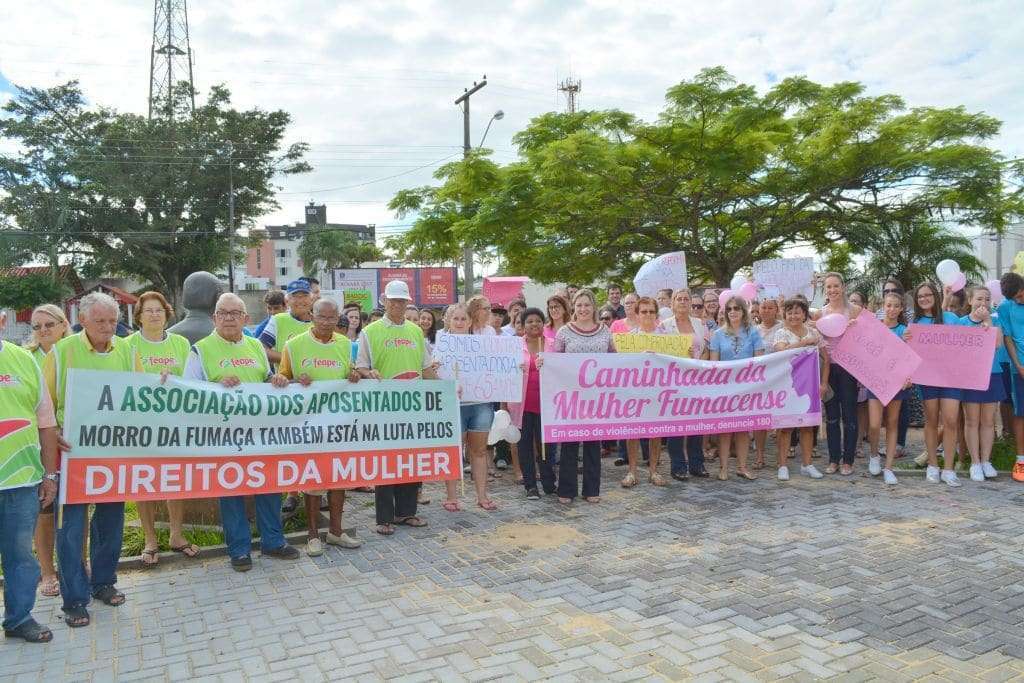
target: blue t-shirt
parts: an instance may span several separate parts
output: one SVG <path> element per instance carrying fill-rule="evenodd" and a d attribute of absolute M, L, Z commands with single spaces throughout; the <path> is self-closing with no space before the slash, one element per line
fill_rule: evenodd
<path fill-rule="evenodd" d="M 1005 343 L 1001 343 L 997 345 L 995 357 L 995 361 L 1003 365 L 1010 364 L 1011 362 Z M 993 311 L 992 316 L 993 324 L 1001 330 L 1003 330 L 997 314 Z"/>
<path fill-rule="evenodd" d="M 1024 304 L 1020 304 L 1010 299 L 1006 299 L 997 307 L 997 318 L 1005 339 L 1012 339 L 1016 347 L 1018 361 L 1024 363 Z"/>
<path fill-rule="evenodd" d="M 960 318 L 950 311 L 943 311 L 942 314 L 943 320 L 943 324 L 954 325 L 960 325 Z M 915 323 L 925 325 L 933 324 L 933 316 L 923 316 L 915 321 Z"/>
<path fill-rule="evenodd" d="M 997 351 L 994 357 L 991 372 L 993 374 L 1002 374 L 1002 368 L 998 352 L 998 345 L 997 347 Z M 979 326 L 982 324 L 971 319 L 970 314 L 960 317 L 960 324 L 966 326 Z M 998 325 L 997 321 L 993 319 L 993 324 Z"/>
<path fill-rule="evenodd" d="M 901 323 L 896 323 L 898 324 L 894 327 L 887 328 L 897 336 L 902 339 L 904 334 L 907 330 L 907 326 Z M 882 319 L 883 324 L 886 322 Z"/>
<path fill-rule="evenodd" d="M 737 335 L 727 334 L 725 328 L 716 329 L 711 339 L 710 350 L 719 354 L 719 360 L 725 361 L 750 358 L 754 356 L 755 352 L 764 350 L 764 342 L 758 330 L 751 326 L 745 329 L 741 329 Z"/>

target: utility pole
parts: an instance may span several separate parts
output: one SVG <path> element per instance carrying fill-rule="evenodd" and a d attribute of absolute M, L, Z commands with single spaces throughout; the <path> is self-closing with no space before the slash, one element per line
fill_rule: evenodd
<path fill-rule="evenodd" d="M 470 128 L 470 97 L 487 85 L 486 74 L 480 82 L 474 82 L 472 88 L 464 89 L 464 93 L 455 100 L 456 105 L 462 105 L 463 112 L 464 158 L 468 158 L 471 151 Z M 464 292 L 467 301 L 474 293 L 474 254 L 471 246 L 467 245 L 463 251 Z"/>
<path fill-rule="evenodd" d="M 229 291 L 233 293 L 235 289 L 234 262 L 234 244 L 235 228 L 234 211 L 235 201 L 233 181 L 233 145 L 230 141 L 228 144 L 228 177 L 229 183 L 228 224 L 228 248 L 229 252 L 228 256 L 229 260 L 228 265 Z"/>

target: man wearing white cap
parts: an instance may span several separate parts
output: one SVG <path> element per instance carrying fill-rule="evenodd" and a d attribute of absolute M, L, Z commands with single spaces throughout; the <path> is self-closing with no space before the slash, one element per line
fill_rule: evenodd
<path fill-rule="evenodd" d="M 356 368 L 364 378 L 385 379 L 437 379 L 437 375 L 425 343 L 422 329 L 416 324 L 405 320 L 405 311 L 411 300 L 408 284 L 396 280 L 386 283 L 384 295 L 385 317 L 368 325 L 360 332 Z M 416 515 L 419 483 L 376 485 L 375 490 L 377 533 L 387 536 L 393 534 L 395 524 L 423 528 L 427 523 Z"/>

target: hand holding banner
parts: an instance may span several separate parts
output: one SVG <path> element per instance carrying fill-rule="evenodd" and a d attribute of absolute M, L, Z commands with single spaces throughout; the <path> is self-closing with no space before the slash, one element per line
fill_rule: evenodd
<path fill-rule="evenodd" d="M 440 330 L 435 337 L 434 358 L 441 363 L 438 372 L 440 378 L 456 380 L 461 390 L 461 400 L 466 401 L 489 402 L 521 402 L 523 378 L 520 365 L 523 361 L 523 340 L 519 337 L 511 336 L 452 334 Z"/>
<path fill-rule="evenodd" d="M 911 335 L 909 346 L 923 360 L 911 377 L 916 383 L 929 386 L 981 390 L 988 389 L 997 337 L 995 328 L 991 327 L 948 325 L 928 325 L 912 324 L 907 328 Z"/>
<path fill-rule="evenodd" d="M 831 360 L 844 368 L 877 397 L 884 404 L 888 404 L 899 391 L 921 363 L 921 358 L 904 342 L 872 314 L 863 309 L 854 323 L 849 324 L 830 354 Z"/>
<path fill-rule="evenodd" d="M 624 353 L 654 352 L 679 357 L 689 357 L 693 339 L 692 335 L 630 333 L 617 333 L 613 335 L 616 352 Z"/>
<path fill-rule="evenodd" d="M 644 264 L 637 272 L 634 278 L 634 289 L 641 296 L 656 297 L 659 289 L 670 289 L 674 290 L 687 287 L 687 275 L 685 253 L 681 251 L 663 254 Z"/>

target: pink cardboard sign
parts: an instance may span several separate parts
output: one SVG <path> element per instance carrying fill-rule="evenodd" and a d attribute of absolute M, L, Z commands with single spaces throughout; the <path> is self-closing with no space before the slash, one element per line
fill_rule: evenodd
<path fill-rule="evenodd" d="M 485 277 L 483 284 L 483 294 L 491 304 L 499 304 L 506 307 L 513 300 L 521 297 L 524 284 L 530 279 L 524 276 L 496 276 L 494 277 Z"/>
<path fill-rule="evenodd" d="M 963 389 L 983 390 L 988 388 L 997 338 L 996 331 L 993 327 L 963 326 L 945 324 L 937 325 L 911 324 L 908 329 L 912 336 L 909 345 L 921 358 L 922 362 L 912 376 L 916 383 L 929 386 Z"/>
<path fill-rule="evenodd" d="M 904 385 L 921 363 L 921 359 L 908 345 L 868 311 L 862 310 L 855 322 L 849 326 L 830 353 L 831 361 L 843 367 L 878 398 L 886 406 Z"/>

